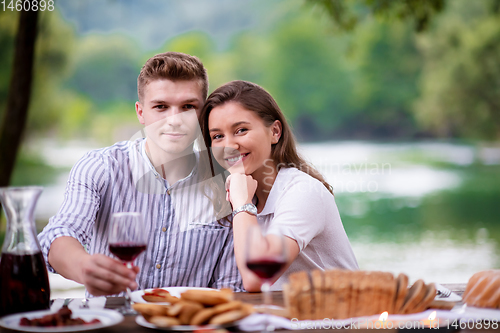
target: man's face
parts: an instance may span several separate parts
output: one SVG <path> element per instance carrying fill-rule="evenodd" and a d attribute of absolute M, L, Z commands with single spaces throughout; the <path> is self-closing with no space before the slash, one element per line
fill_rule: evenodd
<path fill-rule="evenodd" d="M 200 134 L 200 128 L 198 120 L 198 115 L 203 105 L 203 99 L 199 82 L 196 80 L 181 80 L 173 81 L 166 79 L 153 80 L 145 86 L 144 95 L 141 102 L 136 102 L 136 113 L 141 124 L 145 125 L 145 130 L 150 150 L 162 154 L 162 151 L 170 155 L 180 154 L 187 150 L 192 150 L 192 145 L 197 136 Z"/>

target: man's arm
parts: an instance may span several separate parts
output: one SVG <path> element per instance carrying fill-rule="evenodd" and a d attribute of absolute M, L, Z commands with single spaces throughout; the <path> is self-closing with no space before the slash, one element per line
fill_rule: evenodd
<path fill-rule="evenodd" d="M 49 223 L 38 236 L 42 250 L 49 270 L 54 271 L 69 279 L 84 284 L 90 294 L 97 295 L 104 295 L 115 294 L 125 290 L 127 286 L 134 289 L 138 286 L 134 281 L 138 269 L 132 270 L 128 269 L 119 261 L 100 254 L 89 255 L 82 245 L 90 243 L 90 239 L 97 236 L 92 233 L 96 217 L 101 206 L 102 196 L 109 184 L 109 168 L 108 164 L 99 153 L 94 151 L 87 154 L 79 161 L 75 165 L 71 171 L 68 181 L 64 201 L 57 215 L 50 219 Z"/>
<path fill-rule="evenodd" d="M 89 293 L 95 296 L 117 294 L 123 291 L 128 287 L 133 290 L 137 288 L 137 284 L 135 281 L 136 275 L 139 270 L 136 266 L 133 270 L 129 269 L 119 261 L 102 254 L 96 254 L 92 255 L 88 254 L 79 242 L 73 237 L 64 236 L 56 239 L 51 245 L 48 256 L 49 263 L 58 273 L 67 278 L 75 281 L 84 284 Z"/>

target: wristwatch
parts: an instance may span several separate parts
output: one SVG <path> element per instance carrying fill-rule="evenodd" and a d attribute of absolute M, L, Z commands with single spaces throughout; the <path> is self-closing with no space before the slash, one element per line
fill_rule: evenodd
<path fill-rule="evenodd" d="M 253 215 L 257 216 L 257 209 L 255 205 L 251 203 L 248 203 L 236 209 L 232 212 L 232 217 L 241 212 L 247 212 Z"/>

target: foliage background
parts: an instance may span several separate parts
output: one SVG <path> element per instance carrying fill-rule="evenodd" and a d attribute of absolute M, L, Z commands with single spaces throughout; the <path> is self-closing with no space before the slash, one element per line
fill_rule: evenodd
<path fill-rule="evenodd" d="M 232 2 L 222 0 L 177 2 L 91 0 L 81 1 L 57 0 L 55 12 L 42 12 L 37 50 L 34 96 L 30 109 L 27 139 L 42 135 L 66 139 L 89 136 L 106 143 L 115 142 L 118 129 L 136 124 L 132 103 L 136 100 L 136 76 L 145 60 L 156 53 L 172 50 L 196 54 L 209 70 L 211 90 L 228 80 L 241 79 L 253 81 L 263 86 L 273 94 L 291 122 L 300 141 L 314 141 L 336 139 L 413 139 L 433 137 L 497 140 L 500 132 L 500 60 L 500 19 L 497 0 L 465 1 L 448 1 L 442 11 L 434 16 L 423 32 L 416 31 L 413 17 L 403 17 L 398 8 L 373 13 L 365 12 L 388 1 L 340 1 L 353 12 L 343 14 L 343 21 L 352 21 L 352 13 L 361 13 L 354 28 L 336 24 L 320 1 L 287 0 Z M 0 64 L 0 110 L 4 110 L 17 14 L 8 10 L 0 12 Z"/>

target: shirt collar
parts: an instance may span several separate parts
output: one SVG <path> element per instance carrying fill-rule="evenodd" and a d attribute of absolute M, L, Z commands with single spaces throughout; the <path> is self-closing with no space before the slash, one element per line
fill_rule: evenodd
<path fill-rule="evenodd" d="M 169 186 L 167 182 L 163 178 L 155 169 L 147 155 L 145 146 L 146 138 L 142 138 L 132 142 L 132 150 L 130 154 L 131 169 L 133 181 L 136 185 L 137 189 L 144 192 L 145 191 L 152 194 L 160 194 L 164 193 L 169 189 L 177 185 L 182 183 L 195 176 L 198 172 L 199 156 L 199 152 L 195 150 L 193 152 L 195 155 L 195 164 L 189 175 L 173 184 Z"/>

